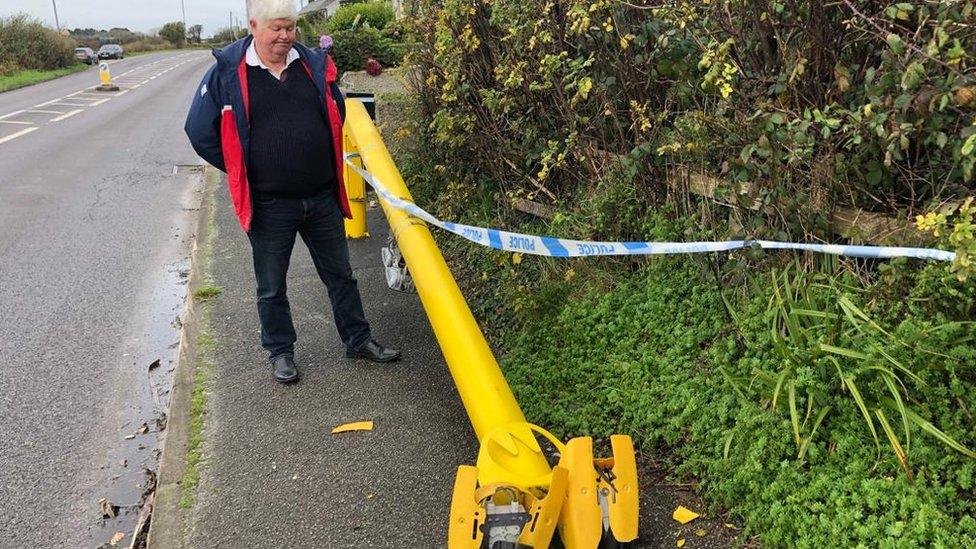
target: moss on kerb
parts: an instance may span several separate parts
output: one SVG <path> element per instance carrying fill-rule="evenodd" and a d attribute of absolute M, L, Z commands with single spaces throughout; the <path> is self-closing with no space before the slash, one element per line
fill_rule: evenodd
<path fill-rule="evenodd" d="M 211 277 L 213 248 L 216 232 L 214 195 L 219 176 L 215 170 L 208 170 L 206 191 L 209 196 L 208 219 L 206 229 L 206 236 L 201 246 L 199 257 L 203 283 L 193 291 L 193 298 L 202 305 L 198 313 L 199 330 L 196 341 L 196 359 L 194 367 L 193 384 L 190 407 L 189 430 L 185 468 L 181 483 L 182 491 L 181 506 L 184 510 L 192 507 L 203 461 L 202 446 L 204 439 L 204 422 L 207 405 L 205 389 L 214 366 L 215 343 L 210 326 L 212 299 L 221 294 L 222 288 L 213 284 Z"/>

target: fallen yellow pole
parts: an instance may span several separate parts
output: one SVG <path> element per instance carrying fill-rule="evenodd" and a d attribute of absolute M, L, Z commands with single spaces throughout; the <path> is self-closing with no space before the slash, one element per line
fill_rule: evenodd
<path fill-rule="evenodd" d="M 419 295 L 428 316 L 475 432 L 479 440 L 496 426 L 514 422 L 524 422 L 525 418 L 446 263 L 424 222 L 381 201 L 390 227 L 406 260 Z M 413 201 L 375 126 L 359 101 L 347 101 L 346 127 L 355 140 L 360 155 L 372 174 L 397 196 Z"/>
<path fill-rule="evenodd" d="M 558 522 L 562 538 L 569 549 L 595 549 L 603 538 L 619 542 L 631 542 L 637 535 L 637 487 L 633 451 L 629 437 L 617 435 L 613 438 L 614 459 L 592 460 L 592 441 L 587 437 L 574 439 L 566 446 L 542 428 L 527 422 L 425 222 L 380 200 L 392 233 L 402 253 L 473 428 L 481 446 L 476 467 L 462 466 L 458 470 L 452 502 L 448 546 L 452 549 L 491 549 L 497 543 L 539 548 L 547 547 Z M 356 150 L 370 173 L 398 198 L 413 202 L 408 190 L 363 104 L 347 99 L 345 130 L 351 150 Z M 562 456 L 558 465 L 551 467 L 538 440 L 545 440 Z"/>

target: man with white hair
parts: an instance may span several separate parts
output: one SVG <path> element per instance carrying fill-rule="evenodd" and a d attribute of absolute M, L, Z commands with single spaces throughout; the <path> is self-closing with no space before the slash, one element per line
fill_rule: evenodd
<path fill-rule="evenodd" d="M 356 279 L 352 275 L 342 217 L 351 217 L 342 175 L 342 120 L 344 116 L 344 99 L 336 84 L 337 71 L 330 57 L 315 52 L 296 42 L 297 12 L 293 0 L 247 0 L 250 35 L 214 52 L 216 64 L 208 71 L 194 97 L 184 128 L 195 150 L 207 162 L 227 173 L 229 191 L 241 226 L 248 235 L 252 248 L 262 345 L 268 352 L 275 380 L 286 384 L 299 378 L 294 359 L 295 331 L 286 294 L 286 276 L 296 236 L 300 234 L 328 291 L 339 336 L 346 348 L 346 357 L 381 362 L 397 361 L 401 354 L 374 341 L 364 313 Z"/>

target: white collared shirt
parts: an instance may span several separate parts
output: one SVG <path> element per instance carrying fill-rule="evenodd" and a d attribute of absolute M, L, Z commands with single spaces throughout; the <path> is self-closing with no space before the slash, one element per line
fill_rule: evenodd
<path fill-rule="evenodd" d="M 299 53 L 294 47 L 290 49 L 287 55 L 285 66 L 281 72 L 276 72 L 272 69 L 264 64 L 257 52 L 253 40 L 246 51 L 245 61 L 247 65 L 262 68 L 269 71 L 276 79 L 281 80 L 281 73 L 293 62 L 299 59 Z"/>

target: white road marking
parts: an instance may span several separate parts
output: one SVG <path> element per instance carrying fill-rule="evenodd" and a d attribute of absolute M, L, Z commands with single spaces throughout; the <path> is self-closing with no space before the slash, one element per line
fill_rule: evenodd
<path fill-rule="evenodd" d="M 0 120 L 0 123 L 13 124 L 29 125 L 33 125 L 33 123 L 29 122 L 20 121 L 8 120 Z"/>
<path fill-rule="evenodd" d="M 58 99 L 51 100 L 47 102 L 36 105 L 35 105 L 31 108 L 37 108 L 42 107 L 53 104 L 59 101 L 60 101 L 61 98 L 56 98 Z"/>
<path fill-rule="evenodd" d="M 25 112 L 31 113 L 44 114 L 62 114 L 65 112 L 64 111 L 42 110 L 29 110 Z"/>
<path fill-rule="evenodd" d="M 0 144 L 2 144 L 32 132 L 38 129 L 38 127 L 34 126 L 20 131 L 2 138 L 0 138 Z"/>
<path fill-rule="evenodd" d="M 24 112 L 24 110 L 19 110 L 0 116 L 0 120 L 13 116 L 20 114 Z"/>
<path fill-rule="evenodd" d="M 57 117 L 50 119 L 50 122 L 56 122 L 61 121 L 77 114 L 83 112 L 83 109 L 76 109 L 76 110 L 68 112 Z"/>
<path fill-rule="evenodd" d="M 91 107 L 99 105 L 108 101 L 112 98 L 111 97 L 107 97 L 94 102 L 87 106 L 91 106 Z"/>
<path fill-rule="evenodd" d="M 57 105 L 73 107 L 86 107 L 90 105 L 88 104 L 66 103 L 67 102 L 56 102 L 53 104 Z"/>
<path fill-rule="evenodd" d="M 117 97 L 125 94 L 130 92 L 131 91 L 130 89 L 126 89 L 116 94 L 115 97 Z M 107 102 L 107 99 L 106 100 Z"/>

